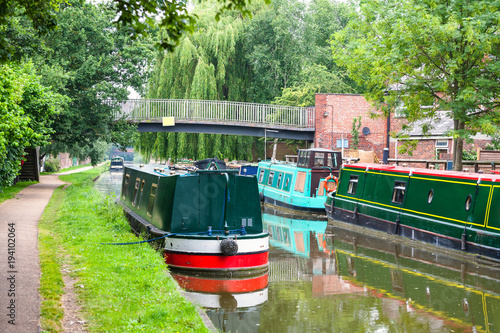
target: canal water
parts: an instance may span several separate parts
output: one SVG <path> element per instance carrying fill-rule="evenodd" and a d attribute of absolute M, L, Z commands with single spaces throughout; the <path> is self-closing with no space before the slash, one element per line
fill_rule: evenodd
<path fill-rule="evenodd" d="M 310 216 L 292 216 L 276 210 L 266 208 L 263 212 L 264 226 L 270 233 L 269 270 L 267 274 L 238 279 L 232 278 L 225 279 L 172 273 L 190 300 L 202 305 L 214 325 L 222 332 L 451 332 L 500 332 L 500 268 L 498 264 L 468 261 L 456 255 L 427 250 L 372 237 L 369 231 L 358 233 L 341 225 L 333 225 L 322 219 L 314 219 Z M 101 176 L 95 185 L 107 194 L 120 192 L 121 174 L 108 173 Z"/>

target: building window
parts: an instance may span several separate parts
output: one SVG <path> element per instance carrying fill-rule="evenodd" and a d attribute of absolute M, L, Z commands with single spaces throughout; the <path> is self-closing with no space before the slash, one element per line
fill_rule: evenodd
<path fill-rule="evenodd" d="M 355 175 L 351 175 L 350 178 L 347 193 L 352 195 L 356 194 L 357 187 L 358 183 L 359 176 Z"/>
<path fill-rule="evenodd" d="M 348 139 L 337 139 L 337 148 L 349 148 Z"/>
<path fill-rule="evenodd" d="M 402 100 L 398 100 L 396 103 L 394 110 L 395 119 L 396 118 L 402 118 L 406 117 L 407 111 L 407 109 L 403 101 Z"/>
<path fill-rule="evenodd" d="M 448 140 L 436 140 L 435 145 L 436 148 L 448 148 Z"/>
<path fill-rule="evenodd" d="M 392 198 L 392 201 L 393 203 L 402 204 L 404 199 L 405 192 L 406 186 L 406 182 L 396 181 L 395 180 Z"/>

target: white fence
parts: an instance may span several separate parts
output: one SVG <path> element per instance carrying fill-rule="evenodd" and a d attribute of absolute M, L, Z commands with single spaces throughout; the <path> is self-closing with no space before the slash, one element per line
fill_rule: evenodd
<path fill-rule="evenodd" d="M 222 101 L 190 100 L 148 99 L 137 99 L 135 100 L 129 100 L 121 106 L 121 111 L 115 116 L 118 118 L 124 118 L 129 121 L 139 122 L 144 121 L 153 121 L 160 122 L 163 117 L 175 117 L 175 121 L 194 122 L 210 122 L 226 124 L 236 124 L 244 126 L 274 127 L 278 126 L 298 128 L 314 128 L 315 114 L 314 107 L 307 108 L 250 103 Z"/>

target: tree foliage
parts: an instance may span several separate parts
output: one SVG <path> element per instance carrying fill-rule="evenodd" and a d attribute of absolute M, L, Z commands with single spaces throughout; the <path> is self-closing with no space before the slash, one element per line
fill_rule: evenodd
<path fill-rule="evenodd" d="M 38 59 L 43 76 L 61 93 L 69 97 L 71 101 L 66 109 L 54 118 L 52 144 L 47 150 L 52 153 L 67 152 L 74 157 L 83 158 L 90 157 L 94 165 L 103 156 L 102 143 L 111 142 L 123 147 L 129 145 L 133 130 L 125 122 L 116 122 L 114 115 L 114 107 L 128 97 L 127 87 L 132 87 L 139 92 L 144 92 L 149 63 L 152 53 L 152 47 L 141 40 L 131 41 L 128 30 L 114 28 L 111 22 L 116 14 L 104 7 L 73 1 L 70 6 L 64 6 L 58 14 L 59 29 L 49 33 L 43 38 L 48 51 Z"/>
<path fill-rule="evenodd" d="M 153 0 L 113 0 L 113 6 L 118 14 L 116 22 L 131 27 L 135 35 L 143 35 L 147 33 L 148 28 L 154 25 L 157 18 L 160 17 L 159 25 L 164 31 L 157 45 L 171 53 L 180 44 L 182 39 L 188 33 L 193 34 L 197 26 L 200 22 L 198 14 L 189 12 L 187 6 L 187 1 L 169 1 L 169 2 Z M 216 9 L 212 18 L 219 22 L 225 12 L 235 10 L 245 16 L 251 15 L 248 5 L 251 1 L 243 0 L 218 0 Z M 269 4 L 271 0 L 264 0 Z"/>
<path fill-rule="evenodd" d="M 64 0 L 39 0 L 35 1 L 29 0 L 0 0 L 0 64 L 17 59 L 22 55 L 28 52 L 27 48 L 32 49 L 37 49 L 40 45 L 36 43 L 38 36 L 42 35 L 55 28 L 57 24 L 56 13 L 60 5 Z"/>
<path fill-rule="evenodd" d="M 454 127 L 450 132 L 454 139 L 454 168 L 461 170 L 463 142 L 479 131 L 489 135 L 498 132 L 498 99 L 500 91 L 498 80 L 500 72 L 499 59 L 499 24 L 498 15 L 500 2 L 483 0 L 473 1 L 460 0 L 454 1 L 434 0 L 418 1 L 414 0 L 386 1 L 367 0 L 359 3 L 360 10 L 343 31 L 336 34 L 333 44 L 334 59 L 347 67 L 351 76 L 358 82 L 363 82 L 369 90 L 366 96 L 383 110 L 385 104 L 393 108 L 399 103 L 404 103 L 406 117 L 410 123 L 422 119 L 434 119 L 437 110 L 448 110 L 454 122 Z M 383 97 L 386 91 L 390 91 L 389 96 Z M 432 106 L 427 109 L 420 106 Z M 385 108 L 386 113 L 391 111 Z"/>
<path fill-rule="evenodd" d="M 196 5 L 193 12 L 199 18 L 197 30 L 191 35 L 184 36 L 173 53 L 160 52 L 149 85 L 148 98 L 180 98 L 268 103 L 296 106 L 314 106 L 315 93 L 324 92 L 344 93 L 359 92 L 358 88 L 332 60 L 328 41 L 331 34 L 345 26 L 351 7 L 326 0 L 314 0 L 308 3 L 296 0 L 277 0 L 270 7 L 261 2 L 255 2 L 250 8 L 253 18 L 249 21 L 236 12 L 225 12 L 218 21 L 214 19 L 215 7 L 213 1 L 205 1 Z M 215 156 L 220 158 L 254 160 L 263 156 L 263 141 L 256 138 L 243 138 L 224 135 L 205 135 L 169 134 L 167 143 L 170 147 L 171 138 L 178 146 L 175 152 L 175 158 L 188 157 L 206 158 Z M 194 155 L 188 155 L 187 144 L 195 149 Z M 172 148 L 163 158 L 174 157 Z M 142 134 L 145 140 L 148 135 Z M 149 153 L 149 147 L 144 153 Z"/>
<path fill-rule="evenodd" d="M 21 167 L 21 161 L 23 157 L 25 148 L 37 146 L 43 146 L 49 143 L 49 136 L 52 132 L 51 127 L 51 117 L 59 111 L 65 100 L 61 95 L 53 93 L 46 87 L 40 84 L 40 78 L 36 75 L 34 66 L 31 62 L 21 64 L 6 64 L 0 65 L 0 186 L 11 185 Z"/>

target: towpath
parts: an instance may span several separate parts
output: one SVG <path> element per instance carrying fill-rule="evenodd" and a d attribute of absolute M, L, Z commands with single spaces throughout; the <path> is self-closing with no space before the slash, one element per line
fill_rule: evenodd
<path fill-rule="evenodd" d="M 40 176 L 40 183 L 29 186 L 18 193 L 15 198 L 5 201 L 0 206 L 0 333 L 24 333 L 39 332 L 40 298 L 38 290 L 40 283 L 40 271 L 38 249 L 38 222 L 55 189 L 65 183 L 58 179 L 60 174 Z M 67 172 L 63 174 L 83 171 L 93 167 L 86 167 Z"/>

